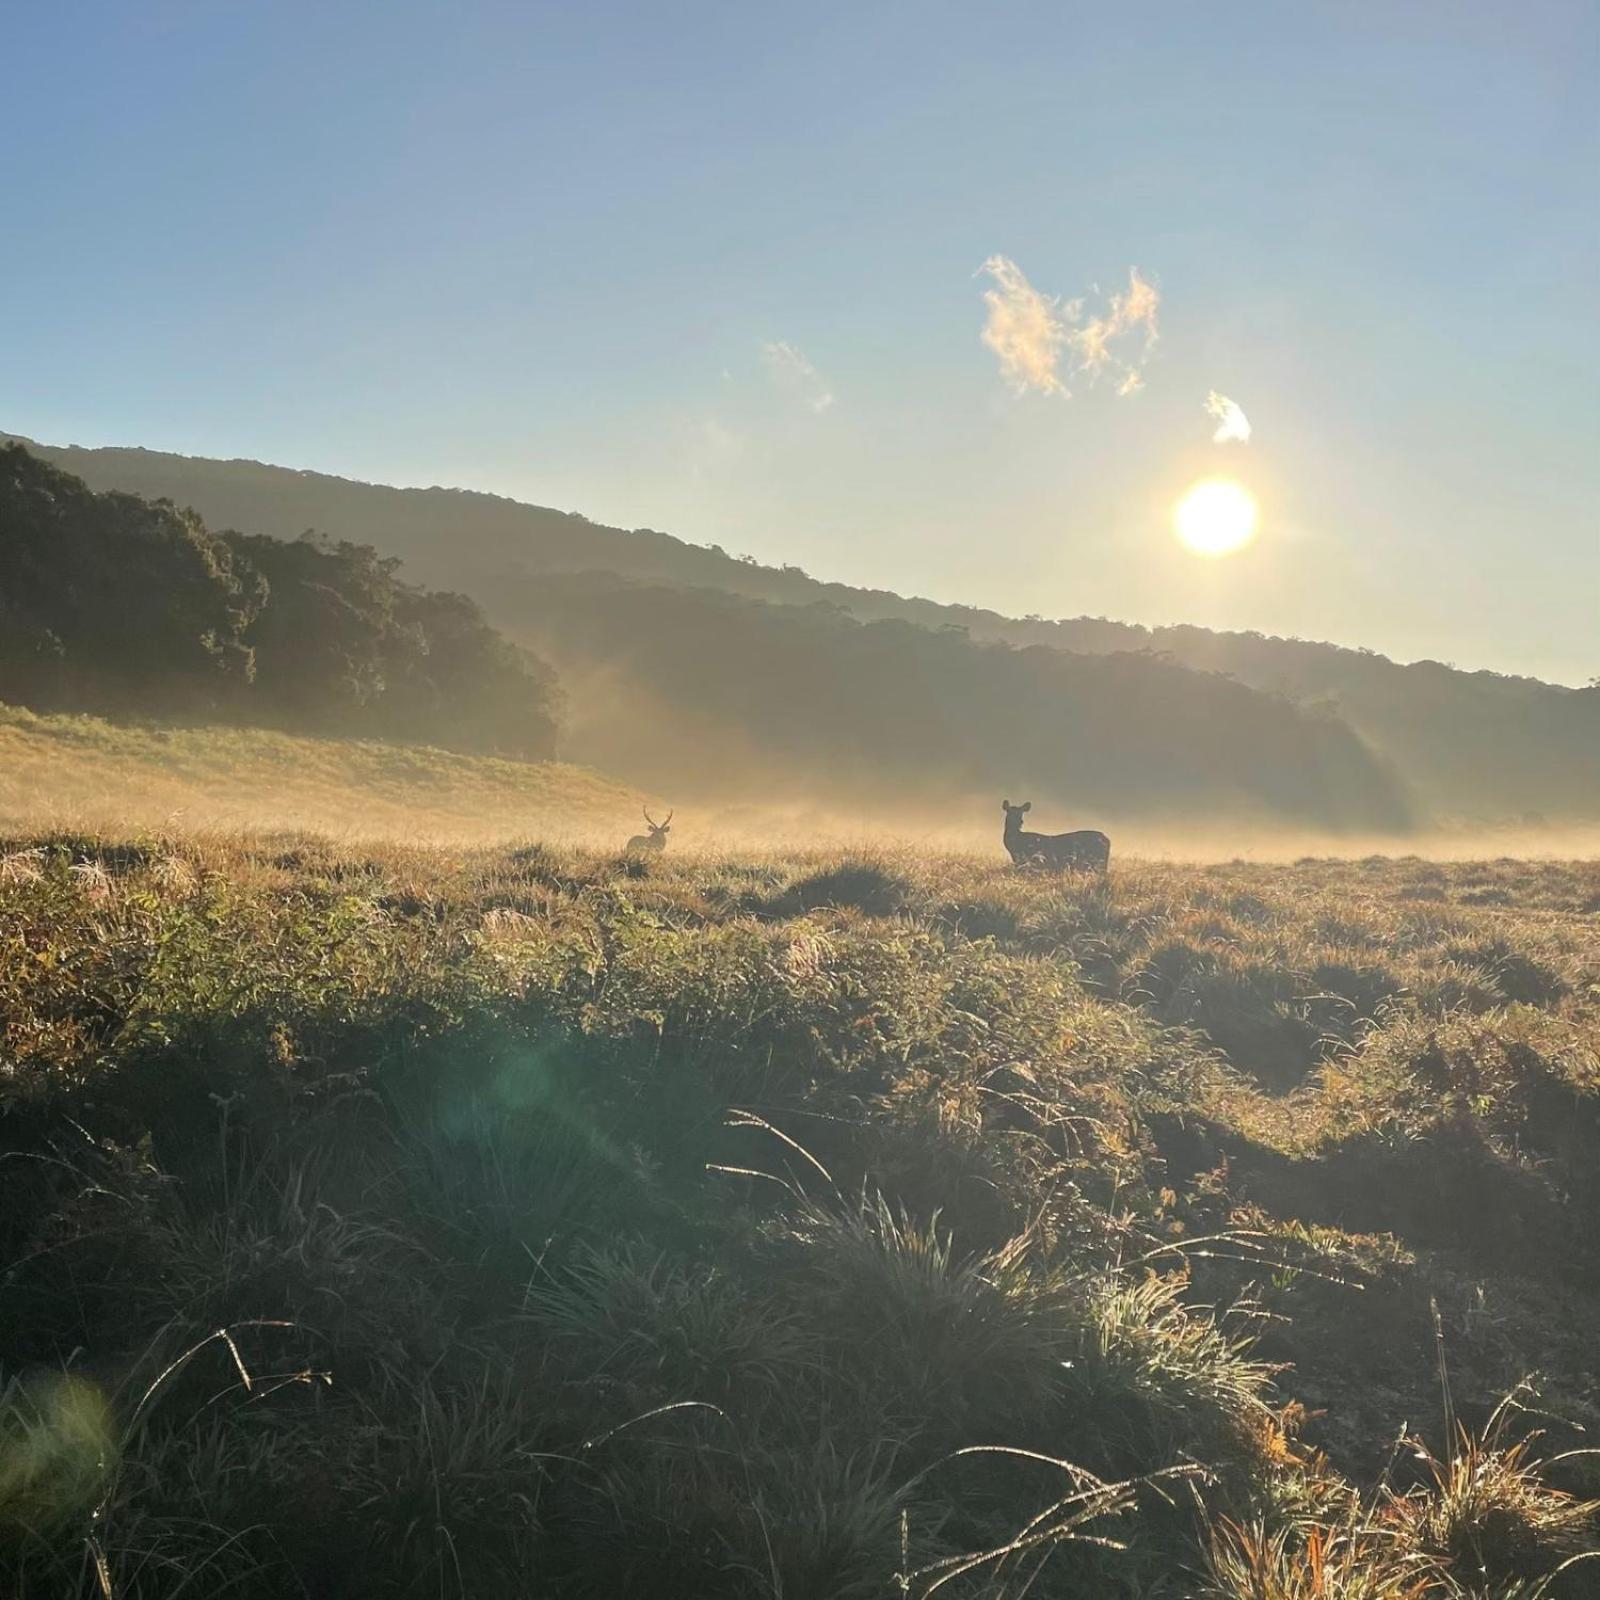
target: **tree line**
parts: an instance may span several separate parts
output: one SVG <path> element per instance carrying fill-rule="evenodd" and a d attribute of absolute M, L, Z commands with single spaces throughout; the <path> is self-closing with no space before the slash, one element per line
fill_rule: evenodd
<path fill-rule="evenodd" d="M 492 628 L 475 600 L 402 582 L 398 560 L 351 541 L 210 531 L 195 512 L 122 492 L 99 493 L 17 444 L 0 445 L 0 698 L 41 710 L 241 722 L 330 735 L 387 738 L 526 759 L 546 758 L 554 752 L 558 690 L 550 668 Z"/>

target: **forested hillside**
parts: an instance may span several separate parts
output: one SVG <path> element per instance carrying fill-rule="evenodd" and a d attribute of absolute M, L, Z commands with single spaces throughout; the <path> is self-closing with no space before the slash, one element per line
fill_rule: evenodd
<path fill-rule="evenodd" d="M 897 619 L 931 627 L 960 626 L 976 638 L 1094 653 L 1153 651 L 1200 670 L 1230 674 L 1245 684 L 1331 709 L 1379 754 L 1392 762 L 1421 808 L 1436 816 L 1479 822 L 1512 820 L 1536 813 L 1552 822 L 1600 818 L 1600 688 L 1575 689 L 1428 662 L 1403 665 L 1365 651 L 1327 644 L 1179 627 L 1153 629 L 1102 619 L 1012 619 L 987 611 L 817 581 L 795 567 L 765 567 L 649 529 L 626 531 L 487 494 L 442 489 L 400 490 L 244 461 L 211 461 L 137 449 L 39 448 L 99 488 L 117 487 L 194 506 L 213 524 L 292 538 L 309 527 L 401 557 L 418 580 L 465 590 L 481 601 L 500 625 L 516 631 L 525 621 L 504 594 L 501 580 L 510 573 L 605 570 L 650 583 L 721 589 L 753 599 L 800 606 L 827 601 L 863 621 Z"/>
<path fill-rule="evenodd" d="M 310 732 L 404 739 L 454 749 L 540 759 L 554 751 L 555 686 L 544 664 L 495 633 L 474 601 L 401 582 L 396 559 L 351 542 L 210 531 L 194 512 L 124 493 L 93 493 L 82 481 L 14 445 L 0 445 L 0 699 L 42 710 L 238 722 Z"/>
<path fill-rule="evenodd" d="M 932 630 L 896 620 L 862 623 L 837 608 L 775 606 L 714 590 L 639 584 L 612 574 L 545 574 L 505 586 L 503 604 L 560 670 L 573 702 L 572 746 L 578 757 L 637 784 L 725 793 L 756 797 L 803 793 L 858 797 L 871 803 L 863 823 L 913 817 L 930 800 L 1000 790 L 1069 797 L 1080 819 L 1110 825 L 1118 819 L 1274 821 L 1302 827 L 1398 831 L 1410 821 L 1405 797 L 1392 775 L 1344 724 L 1223 678 L 1136 654 L 1097 656 L 975 642 L 959 629 Z"/>
<path fill-rule="evenodd" d="M 958 628 L 932 629 L 893 619 L 864 624 L 837 606 L 778 606 L 713 589 L 644 584 L 613 573 L 520 572 L 509 562 L 479 586 L 508 633 L 560 669 L 572 709 L 564 752 L 640 787 L 701 802 L 804 800 L 878 828 L 949 812 L 953 802 L 1006 789 L 1067 806 L 1086 823 L 1138 818 L 1200 826 L 1230 822 L 1364 833 L 1404 830 L 1413 818 L 1403 786 L 1339 718 L 1144 654 L 1094 656 L 976 641 Z M 532 755 L 549 753 L 553 688 L 548 672 L 494 634 L 471 601 L 407 587 L 370 545 L 246 533 L 211 534 L 193 513 L 119 493 L 99 494 L 14 445 L 7 448 L 0 595 L 18 618 L 11 660 L 0 671 L 0 696 L 34 707 L 209 718 Z"/>

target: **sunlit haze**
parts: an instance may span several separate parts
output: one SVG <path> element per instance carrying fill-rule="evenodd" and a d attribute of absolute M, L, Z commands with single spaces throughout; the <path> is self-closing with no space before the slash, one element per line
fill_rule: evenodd
<path fill-rule="evenodd" d="M 0 127 L 8 152 L 0 428 L 47 441 L 249 457 L 384 482 L 478 487 L 628 527 L 644 525 L 832 578 L 1022 613 L 1259 629 L 1579 683 L 1600 672 L 1600 362 L 1596 9 L 1580 3 L 1154 5 L 1134 30 L 1114 7 L 524 5 L 75 0 L 9 8 Z M 1173 520 L 1184 494 L 1206 479 L 1231 479 L 1269 510 L 1252 540 L 1238 500 Z"/>

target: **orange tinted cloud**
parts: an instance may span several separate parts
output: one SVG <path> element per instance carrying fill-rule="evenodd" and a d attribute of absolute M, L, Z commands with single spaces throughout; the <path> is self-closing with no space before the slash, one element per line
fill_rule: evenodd
<path fill-rule="evenodd" d="M 1035 289 L 1014 261 L 996 254 L 980 268 L 995 281 L 984 292 L 987 316 L 981 340 L 998 358 L 1002 377 L 1016 393 L 1070 394 L 1066 380 L 1083 376 L 1092 384 L 1103 376 L 1114 378 L 1118 395 L 1130 395 L 1142 387 L 1142 370 L 1158 337 L 1159 290 L 1132 267 L 1127 291 L 1112 295 L 1102 310 L 1088 315 L 1085 297 L 1064 301 Z"/>

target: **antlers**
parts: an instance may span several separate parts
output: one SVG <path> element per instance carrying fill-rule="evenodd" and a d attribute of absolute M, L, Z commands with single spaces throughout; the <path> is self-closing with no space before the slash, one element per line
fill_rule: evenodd
<path fill-rule="evenodd" d="M 657 824 L 650 816 L 647 809 L 642 808 L 644 818 L 653 832 L 660 832 L 669 827 L 673 819 L 674 811 L 670 810 L 665 823 Z"/>

